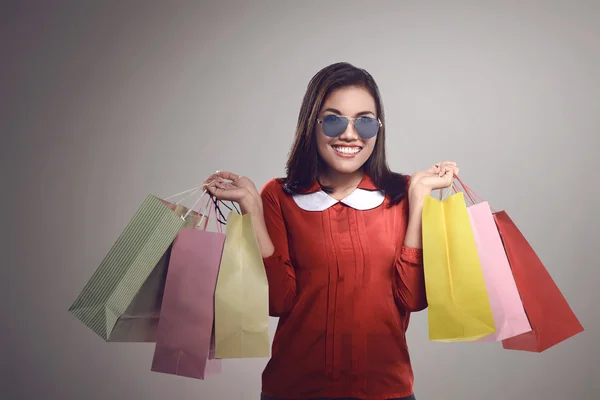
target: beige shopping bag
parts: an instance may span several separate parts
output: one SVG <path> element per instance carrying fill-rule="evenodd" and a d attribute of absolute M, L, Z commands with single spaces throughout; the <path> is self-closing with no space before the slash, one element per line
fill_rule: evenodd
<path fill-rule="evenodd" d="M 215 358 L 253 358 L 270 356 L 270 340 L 268 332 L 269 305 L 268 292 L 268 283 L 262 258 L 250 215 L 241 215 L 233 210 L 227 218 L 226 237 L 218 277 L 215 296 Z"/>

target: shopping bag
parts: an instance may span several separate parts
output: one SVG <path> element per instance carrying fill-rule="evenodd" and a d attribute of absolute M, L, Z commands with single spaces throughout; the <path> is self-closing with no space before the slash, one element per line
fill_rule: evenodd
<path fill-rule="evenodd" d="M 232 210 L 227 217 L 226 236 L 215 295 L 215 338 L 216 344 L 215 353 L 217 358 L 241 358 L 270 357 L 270 341 L 268 330 L 269 307 L 268 302 L 268 284 L 265 269 L 250 215 L 241 215 Z"/>
<path fill-rule="evenodd" d="M 217 232 L 210 232 L 205 229 L 192 227 L 181 229 L 173 243 L 156 337 L 156 342 L 151 369 L 152 371 L 200 379 L 217 374 L 221 372 L 221 361 L 214 358 L 214 299 L 216 284 L 225 237 L 217 221 Z M 207 205 L 211 203 L 211 198 L 207 195 Z M 210 220 L 210 210 L 207 214 Z"/>
<path fill-rule="evenodd" d="M 504 349 L 541 352 L 584 331 L 583 327 L 544 265 L 515 223 L 511 219 L 505 211 L 499 211 L 494 214 L 494 218 L 504 245 L 505 249 L 520 296 L 532 328 L 532 331 L 502 341 Z"/>
<path fill-rule="evenodd" d="M 424 271 L 428 311 L 429 338 L 434 341 L 449 342 L 474 341 L 489 335 L 496 331 L 486 287 L 473 233 L 469 219 L 463 194 L 457 192 L 442 201 L 429 196 L 425 197 L 422 215 L 422 231 Z"/>
<path fill-rule="evenodd" d="M 68 310 L 81 322 L 106 341 L 111 342 L 154 342 L 171 245 L 179 230 L 192 220 L 201 225 L 205 220 L 196 218 L 196 213 L 190 213 L 187 219 L 182 219 L 188 209 L 179 203 L 172 203 L 149 194 L 133 216 L 80 293 Z M 194 189 L 170 197 L 174 197 L 190 192 L 195 193 Z"/>
<path fill-rule="evenodd" d="M 531 331 L 531 327 L 526 314 L 497 228 L 494 219 L 490 205 L 464 184 L 460 178 L 455 177 L 464 190 L 465 198 L 470 205 L 467 208 L 481 265 L 496 328 L 496 332 L 479 340 L 483 342 L 499 341 Z"/>

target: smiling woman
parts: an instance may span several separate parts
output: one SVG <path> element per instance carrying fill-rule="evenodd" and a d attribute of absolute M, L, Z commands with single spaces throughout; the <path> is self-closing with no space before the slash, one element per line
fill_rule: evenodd
<path fill-rule="evenodd" d="M 385 118 L 379 90 L 373 78 L 367 71 L 355 67 L 347 63 L 337 63 L 321 70 L 310 81 L 301 107 L 295 139 L 287 166 L 287 174 L 284 187 L 289 194 L 306 191 L 311 186 L 316 177 L 325 192 L 335 197 L 343 196 L 360 181 L 363 173 L 368 174 L 377 186 L 390 196 L 393 204 L 397 203 L 406 193 L 408 178 L 404 175 L 392 172 L 387 165 L 385 150 Z M 341 188 L 337 184 L 338 177 L 344 182 L 354 183 L 348 188 Z M 342 174 L 330 173 L 334 171 Z"/>
<path fill-rule="evenodd" d="M 411 312 L 423 310 L 427 306 L 422 265 L 421 236 L 421 216 L 424 198 L 433 190 L 449 186 L 457 169 L 455 163 L 443 162 L 411 176 L 392 172 L 387 165 L 385 150 L 385 120 L 378 88 L 370 74 L 347 63 L 337 63 L 318 72 L 309 83 L 300 111 L 295 138 L 287 165 L 287 176 L 267 183 L 260 193 L 249 179 L 230 172 L 221 172 L 208 178 L 210 192 L 218 198 L 238 202 L 244 212 L 252 216 L 268 279 L 270 316 L 280 317 L 273 344 L 272 356 L 263 374 L 263 399 L 414 399 L 412 369 L 405 336 Z"/>
<path fill-rule="evenodd" d="M 362 167 L 370 157 L 374 149 L 380 122 L 376 118 L 376 106 L 374 98 L 367 89 L 359 86 L 350 86 L 337 89 L 330 94 L 325 102 L 323 116 L 319 128 L 321 134 L 317 134 L 317 143 L 318 153 L 323 162 L 320 163 L 321 167 L 320 182 L 327 186 L 333 186 L 339 173 L 346 174 L 345 179 L 352 177 L 357 183 L 362 177 Z M 351 120 L 354 128 L 348 129 Z M 341 192 L 341 196 L 345 197 L 345 193 Z M 350 118 L 341 115 L 350 115 Z"/>

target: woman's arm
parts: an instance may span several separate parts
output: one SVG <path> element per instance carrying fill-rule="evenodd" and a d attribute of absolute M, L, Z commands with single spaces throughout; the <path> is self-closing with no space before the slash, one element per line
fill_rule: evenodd
<path fill-rule="evenodd" d="M 406 231 L 406 235 L 404 241 L 404 246 L 409 248 L 422 249 L 422 215 L 424 200 L 425 198 L 431 191 L 417 184 L 416 186 L 411 184 L 408 191 L 408 223 Z"/>
<path fill-rule="evenodd" d="M 451 185 L 453 178 L 459 171 L 455 162 L 445 161 L 437 164 L 428 170 L 415 173 L 409 181 L 407 198 L 403 206 L 403 228 L 401 233 L 402 243 L 399 247 L 400 251 L 396 258 L 396 278 L 394 282 L 394 293 L 397 303 L 410 312 L 420 311 L 427 307 L 423 263 L 422 238 L 422 214 L 425 197 L 431 194 L 432 190 L 442 189 Z"/>
<path fill-rule="evenodd" d="M 266 184 L 261 192 L 259 201 L 249 211 L 253 221 L 255 231 L 262 254 L 269 285 L 270 315 L 274 317 L 280 317 L 289 313 L 295 304 L 296 294 L 296 280 L 295 271 L 291 263 L 288 248 L 288 237 L 279 199 L 281 187 L 273 180 Z"/>
<path fill-rule="evenodd" d="M 263 204 L 260 194 L 246 207 L 241 207 L 242 214 L 250 214 L 253 224 L 254 229 L 259 245 L 262 257 L 267 258 L 273 255 L 275 249 L 266 225 L 264 215 Z"/>
<path fill-rule="evenodd" d="M 259 194 L 253 182 L 247 178 L 231 172 L 221 171 L 209 177 L 205 182 L 210 193 L 219 199 L 234 201 L 238 203 L 243 214 L 250 214 L 265 267 L 269 286 L 269 300 L 270 316 L 281 317 L 290 312 L 295 302 L 296 294 L 296 280 L 295 271 L 291 263 L 288 250 L 288 240 L 285 222 L 283 218 L 279 197 L 282 191 L 276 180 L 269 181 Z"/>
<path fill-rule="evenodd" d="M 402 207 L 400 240 L 399 247 L 399 252 L 396 256 L 395 269 L 395 277 L 393 289 L 396 302 L 404 309 L 409 312 L 421 311 L 427 307 L 424 277 L 421 232 L 421 219 L 424 196 L 421 190 L 414 190 L 414 186 L 410 184 L 407 198 L 398 206 Z"/>

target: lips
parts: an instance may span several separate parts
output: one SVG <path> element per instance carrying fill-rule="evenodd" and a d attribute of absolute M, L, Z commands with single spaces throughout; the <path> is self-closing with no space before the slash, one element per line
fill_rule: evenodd
<path fill-rule="evenodd" d="M 336 154 L 341 156 L 344 157 L 353 157 L 357 155 L 362 149 L 362 147 L 358 146 L 332 146 L 333 149 Z"/>

